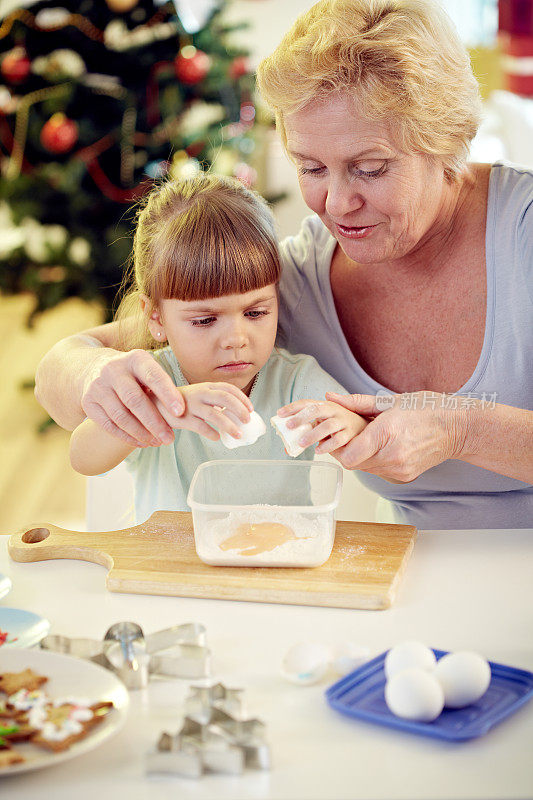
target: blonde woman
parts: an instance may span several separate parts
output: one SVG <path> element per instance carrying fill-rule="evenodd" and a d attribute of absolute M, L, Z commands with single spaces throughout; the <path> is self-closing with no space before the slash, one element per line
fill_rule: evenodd
<path fill-rule="evenodd" d="M 304 221 L 301 231 L 281 244 L 283 271 L 280 287 L 280 343 L 291 351 L 309 353 L 353 394 L 328 398 L 372 420 L 363 432 L 333 454 L 346 468 L 357 469 L 363 482 L 391 503 L 396 521 L 413 523 L 420 529 L 526 527 L 533 520 L 533 385 L 532 354 L 533 172 L 515 165 L 468 164 L 468 149 L 480 119 L 480 97 L 467 54 L 447 16 L 435 1 L 423 0 L 323 0 L 299 17 L 274 53 L 261 64 L 257 76 L 262 95 L 275 111 L 280 134 L 297 169 L 302 193 L 313 215 Z M 143 361 L 131 353 L 116 353 L 117 331 L 105 326 L 89 332 L 91 340 L 75 337 L 58 344 L 42 362 L 37 378 L 37 395 L 50 414 L 67 426 L 86 412 L 102 424 L 113 418 L 125 436 L 145 437 L 170 433 L 143 389 L 147 384 L 168 408 L 176 399 L 160 373 L 145 377 Z M 313 410 L 292 404 L 281 412 L 314 422 Z M 127 384 L 131 390 L 127 411 L 117 400 Z M 313 444 L 312 431 L 303 443 Z"/>
<path fill-rule="evenodd" d="M 287 459 L 282 440 L 269 424 L 264 434 L 247 447 L 228 449 L 220 439 L 221 432 L 238 440 L 241 436 L 240 422 L 247 423 L 254 408 L 267 422 L 283 404 L 297 399 L 312 406 L 314 396 L 322 400 L 327 390 L 345 391 L 309 355 L 294 355 L 274 346 L 277 328 L 280 261 L 271 213 L 263 199 L 237 181 L 204 173 L 187 180 L 164 183 L 150 193 L 138 215 L 131 274 L 126 281 L 127 289 L 117 319 L 127 319 L 127 341 L 144 349 L 153 369 L 163 369 L 187 408 L 176 420 L 161 410 L 176 431 L 173 442 L 150 441 L 150 446 L 137 447 L 116 437 L 110 427 L 105 430 L 90 419 L 81 422 L 72 433 L 70 448 L 71 465 L 84 475 L 101 474 L 125 460 L 135 479 L 135 520 L 144 522 L 156 509 L 187 510 L 187 493 L 194 473 L 201 462 L 217 459 Z M 322 401 L 317 436 L 325 453 L 347 443 L 367 425 L 364 419 L 334 402 Z M 297 458 L 313 458 L 313 450 L 307 448 Z"/>

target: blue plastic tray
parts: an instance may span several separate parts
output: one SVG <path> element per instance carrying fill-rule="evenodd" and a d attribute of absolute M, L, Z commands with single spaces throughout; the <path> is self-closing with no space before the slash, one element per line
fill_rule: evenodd
<path fill-rule="evenodd" d="M 489 661 L 492 675 L 488 690 L 479 701 L 461 709 L 444 709 L 440 716 L 431 723 L 406 720 L 395 716 L 387 707 L 384 696 L 385 679 L 384 662 L 387 651 L 336 682 L 326 690 L 326 698 L 331 707 L 351 717 L 365 720 L 401 730 L 450 741 L 463 741 L 483 735 L 529 700 L 533 694 L 533 673 Z M 445 655 L 447 651 L 433 650 L 437 659 Z"/>

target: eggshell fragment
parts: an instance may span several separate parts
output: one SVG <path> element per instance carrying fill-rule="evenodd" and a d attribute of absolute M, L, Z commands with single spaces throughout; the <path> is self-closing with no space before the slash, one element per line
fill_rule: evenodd
<path fill-rule="evenodd" d="M 299 438 L 312 429 L 311 423 L 304 423 L 293 429 L 287 429 L 287 422 L 292 417 L 280 417 L 276 415 L 270 419 L 271 424 L 275 429 L 277 434 L 281 437 L 288 455 L 292 457 L 296 457 L 302 453 L 307 448 L 301 447 L 298 443 Z"/>
<path fill-rule="evenodd" d="M 236 438 L 225 432 L 220 431 L 220 440 L 227 448 L 232 449 L 242 446 L 254 444 L 266 431 L 266 427 L 265 423 L 259 414 L 254 411 L 250 412 L 250 421 L 247 423 L 242 423 L 231 411 L 227 410 L 224 413 L 238 426 L 242 434 L 240 438 Z M 158 398 L 154 398 L 155 405 L 160 413 L 168 424 L 172 427 L 180 427 L 180 418 L 172 415 L 166 409 Z"/>
<path fill-rule="evenodd" d="M 469 651 L 460 651 L 445 655 L 438 661 L 434 671 L 435 676 L 442 686 L 444 692 L 445 706 L 449 708 L 460 708 L 474 703 L 482 697 L 488 689 L 491 679 L 491 671 L 488 662 L 477 653 Z"/>
<path fill-rule="evenodd" d="M 405 719 L 424 722 L 431 722 L 439 716 L 444 706 L 444 692 L 439 682 L 432 673 L 418 667 L 412 667 L 399 672 L 392 676 L 385 685 L 385 701 L 391 712 L 397 716 Z"/>
<path fill-rule="evenodd" d="M 291 682 L 301 685 L 308 685 L 316 683 L 322 679 L 329 667 L 331 656 L 331 651 L 329 647 L 319 643 L 303 642 L 294 645 L 288 650 L 282 662 L 281 672 L 284 678 Z"/>
<path fill-rule="evenodd" d="M 254 411 L 250 412 L 250 421 L 247 423 L 242 423 L 234 414 L 229 411 L 223 412 L 238 426 L 241 431 L 241 438 L 236 438 L 223 431 L 220 431 L 220 440 L 227 448 L 232 449 L 243 446 L 254 444 L 266 431 L 266 426 L 260 415 Z"/>
<path fill-rule="evenodd" d="M 433 651 L 420 642 L 408 640 L 401 643 L 390 649 L 385 659 L 384 666 L 385 674 L 388 680 L 398 672 L 408 668 L 417 667 L 429 671 L 433 670 L 436 664 L 436 659 Z"/>

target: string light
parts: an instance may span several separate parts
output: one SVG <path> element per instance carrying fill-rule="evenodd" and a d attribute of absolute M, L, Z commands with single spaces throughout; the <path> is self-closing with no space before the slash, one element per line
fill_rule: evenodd
<path fill-rule="evenodd" d="M 71 83 L 65 83 L 58 86 L 42 89 L 31 93 L 21 98 L 16 114 L 16 118 L 13 148 L 11 154 L 6 171 L 6 176 L 7 180 L 14 180 L 19 174 L 21 169 L 26 138 L 29 113 L 30 106 L 35 103 L 59 96 L 69 90 Z"/>

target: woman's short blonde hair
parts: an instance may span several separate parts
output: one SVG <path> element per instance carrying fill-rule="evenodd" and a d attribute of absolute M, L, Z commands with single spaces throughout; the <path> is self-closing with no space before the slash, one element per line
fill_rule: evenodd
<path fill-rule="evenodd" d="M 201 300 L 231 294 L 244 293 L 278 283 L 282 271 L 273 217 L 265 200 L 257 193 L 247 188 L 239 180 L 201 171 L 197 176 L 185 180 L 166 181 L 157 186 L 141 201 L 137 214 L 131 263 L 124 278 L 121 293 L 122 299 L 115 318 L 121 321 L 136 315 L 138 335 L 133 342 L 130 335 L 119 328 L 119 337 L 128 337 L 128 347 L 154 347 L 146 322 L 147 311 L 141 315 L 139 297 L 144 294 L 149 300 L 148 314 L 162 299 Z"/>
<path fill-rule="evenodd" d="M 391 120 L 397 145 L 406 152 L 420 152 L 438 157 L 443 164 L 447 177 L 453 181 L 466 162 L 470 143 L 478 128 L 481 116 L 481 104 L 478 84 L 472 72 L 469 56 L 450 19 L 434 0 L 321 0 L 308 11 L 300 15 L 274 52 L 259 65 L 257 78 L 261 94 L 275 112 L 278 128 L 286 146 L 285 117 L 338 91 L 349 92 L 361 105 L 368 119 Z"/>

